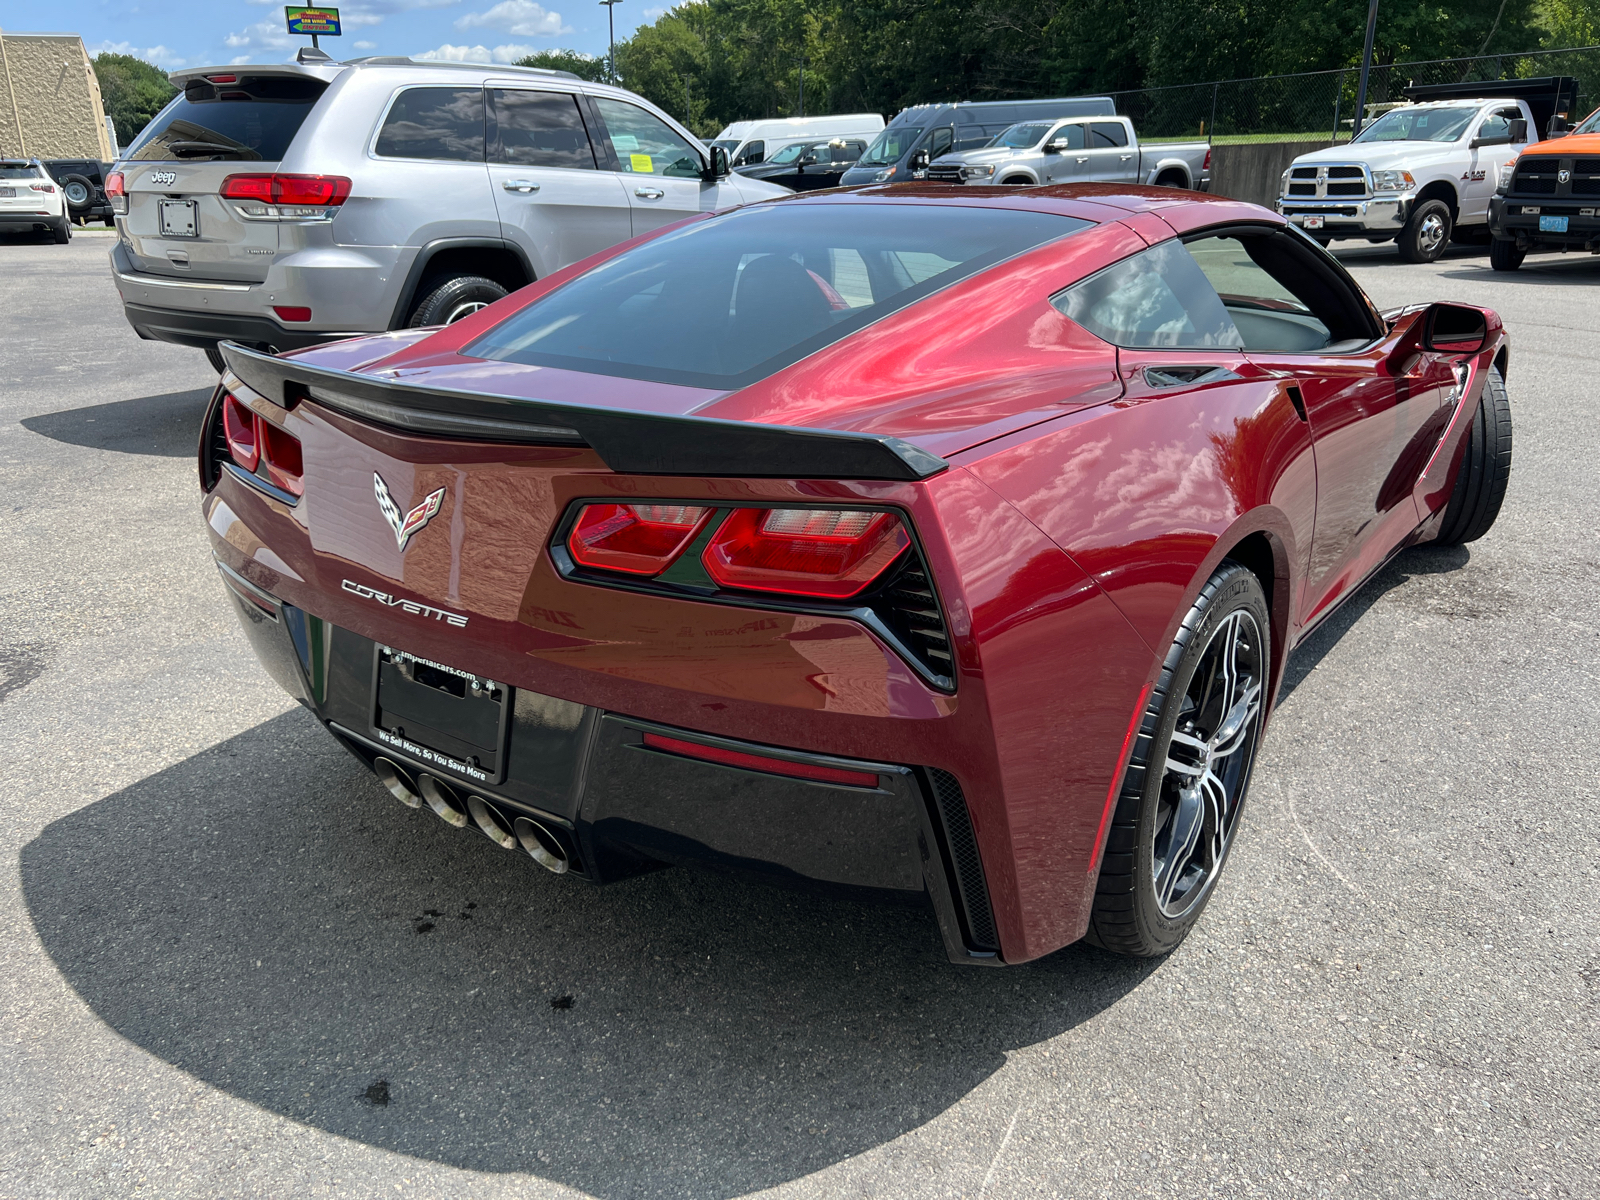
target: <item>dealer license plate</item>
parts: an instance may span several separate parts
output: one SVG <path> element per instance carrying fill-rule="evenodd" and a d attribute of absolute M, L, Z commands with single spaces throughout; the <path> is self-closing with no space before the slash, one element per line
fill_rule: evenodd
<path fill-rule="evenodd" d="M 1303 226 L 1307 229 L 1322 229 L 1325 225 L 1325 216 L 1321 215 L 1307 215 L 1303 217 Z"/>
<path fill-rule="evenodd" d="M 1568 232 L 1568 224 L 1569 218 L 1565 216 L 1546 216 L 1542 215 L 1539 219 L 1539 228 L 1541 232 L 1555 232 L 1564 233 Z"/>
<path fill-rule="evenodd" d="M 184 201 L 162 200 L 158 205 L 160 232 L 162 236 L 192 238 L 198 237 L 198 201 Z"/>
<path fill-rule="evenodd" d="M 379 645 L 376 649 L 373 689 L 372 736 L 408 756 L 481 784 L 498 782 L 503 776 L 503 757 L 513 690 L 504 683 L 489 680 L 444 664 Z"/>

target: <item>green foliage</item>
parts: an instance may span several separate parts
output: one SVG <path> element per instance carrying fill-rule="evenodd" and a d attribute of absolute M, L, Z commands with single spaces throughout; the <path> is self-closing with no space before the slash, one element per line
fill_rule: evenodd
<path fill-rule="evenodd" d="M 567 71 L 589 82 L 604 82 L 607 78 L 607 61 L 603 58 L 594 58 L 569 49 L 554 49 L 536 53 L 518 60 L 515 65 L 519 66 Z"/>
<path fill-rule="evenodd" d="M 161 68 L 129 55 L 101 53 L 94 60 L 94 68 L 106 112 L 113 119 L 119 144 L 127 147 L 177 92 Z"/>
<path fill-rule="evenodd" d="M 617 46 L 618 70 L 625 84 L 705 134 L 734 119 L 796 115 L 799 103 L 800 58 L 806 59 L 804 96 L 806 112 L 894 111 L 915 103 L 1081 94 L 1343 67 L 1359 62 L 1368 6 L 1366 0 L 1125 0 L 1121 3 L 1087 4 L 1070 0 L 686 0 Z M 1529 49 L 1538 43 L 1540 28 L 1591 38 L 1599 0 L 1384 0 L 1374 54 L 1379 63 Z"/>

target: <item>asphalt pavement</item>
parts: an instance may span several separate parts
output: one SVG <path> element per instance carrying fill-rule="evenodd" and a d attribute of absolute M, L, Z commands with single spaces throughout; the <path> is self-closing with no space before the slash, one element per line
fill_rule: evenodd
<path fill-rule="evenodd" d="M 192 452 L 212 377 L 200 352 L 138 340 L 123 320 L 108 268 L 109 235 L 87 234 L 65 247 L 0 237 L 0 859 L 0 1197 L 711 1197 L 1592 1197 L 1600 1194 L 1600 820 L 1596 463 L 1600 460 L 1600 257 L 1535 257 L 1516 275 L 1495 275 L 1477 250 L 1410 267 L 1390 247 L 1340 252 L 1380 306 L 1451 298 L 1496 306 L 1510 330 L 1515 469 L 1499 524 L 1467 549 L 1407 551 L 1299 651 L 1267 739 L 1229 871 L 1194 936 L 1165 961 L 1128 961 L 1080 945 L 1013 970 L 956 969 L 942 959 L 931 918 L 919 909 L 871 908 L 677 869 L 590 890 L 394 802 L 257 668 L 210 564 Z"/>

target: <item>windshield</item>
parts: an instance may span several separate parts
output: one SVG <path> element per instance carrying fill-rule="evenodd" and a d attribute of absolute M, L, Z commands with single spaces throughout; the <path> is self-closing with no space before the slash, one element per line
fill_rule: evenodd
<path fill-rule="evenodd" d="M 1090 222 L 1051 214 L 955 206 L 778 204 L 741 209 L 690 225 L 621 253 L 518 312 L 462 352 L 470 356 L 717 389 L 744 387 L 916 301 L 1016 254 L 1086 227 Z"/>
<path fill-rule="evenodd" d="M 990 144 L 997 147 L 1020 149 L 1032 148 L 1042 139 L 1051 127 L 1048 123 L 1016 124 L 1001 134 Z"/>
<path fill-rule="evenodd" d="M 782 164 L 795 162 L 806 153 L 816 149 L 818 144 L 826 147 L 827 143 L 813 144 L 797 144 L 784 147 L 767 159 L 768 163 Z"/>
<path fill-rule="evenodd" d="M 281 161 L 309 112 L 327 86 L 321 81 L 300 76 L 240 76 L 236 82 L 218 85 L 192 80 L 181 94 L 148 125 L 123 157 L 132 161 L 161 161 L 182 160 Z"/>
<path fill-rule="evenodd" d="M 1600 108 L 1593 113 L 1570 132 L 1583 134 L 1600 132 Z"/>
<path fill-rule="evenodd" d="M 920 127 L 887 127 L 875 140 L 858 162 L 858 166 L 885 166 L 897 163 L 916 142 L 923 132 Z"/>
<path fill-rule="evenodd" d="M 741 143 L 739 139 L 718 139 L 712 144 L 722 147 L 731 154 L 738 148 Z"/>
<path fill-rule="evenodd" d="M 1477 105 L 1437 108 L 1402 108 L 1389 111 L 1365 127 L 1352 141 L 1359 143 L 1405 141 L 1452 142 L 1460 138 L 1479 109 Z"/>

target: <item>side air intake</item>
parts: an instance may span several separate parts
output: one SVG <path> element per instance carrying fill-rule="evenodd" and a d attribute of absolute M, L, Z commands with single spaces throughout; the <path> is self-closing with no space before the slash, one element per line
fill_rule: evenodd
<path fill-rule="evenodd" d="M 998 951 L 999 944 L 982 865 L 962 788 L 954 776 L 936 768 L 928 768 L 927 774 L 944 832 L 969 939 L 974 950 Z"/>

